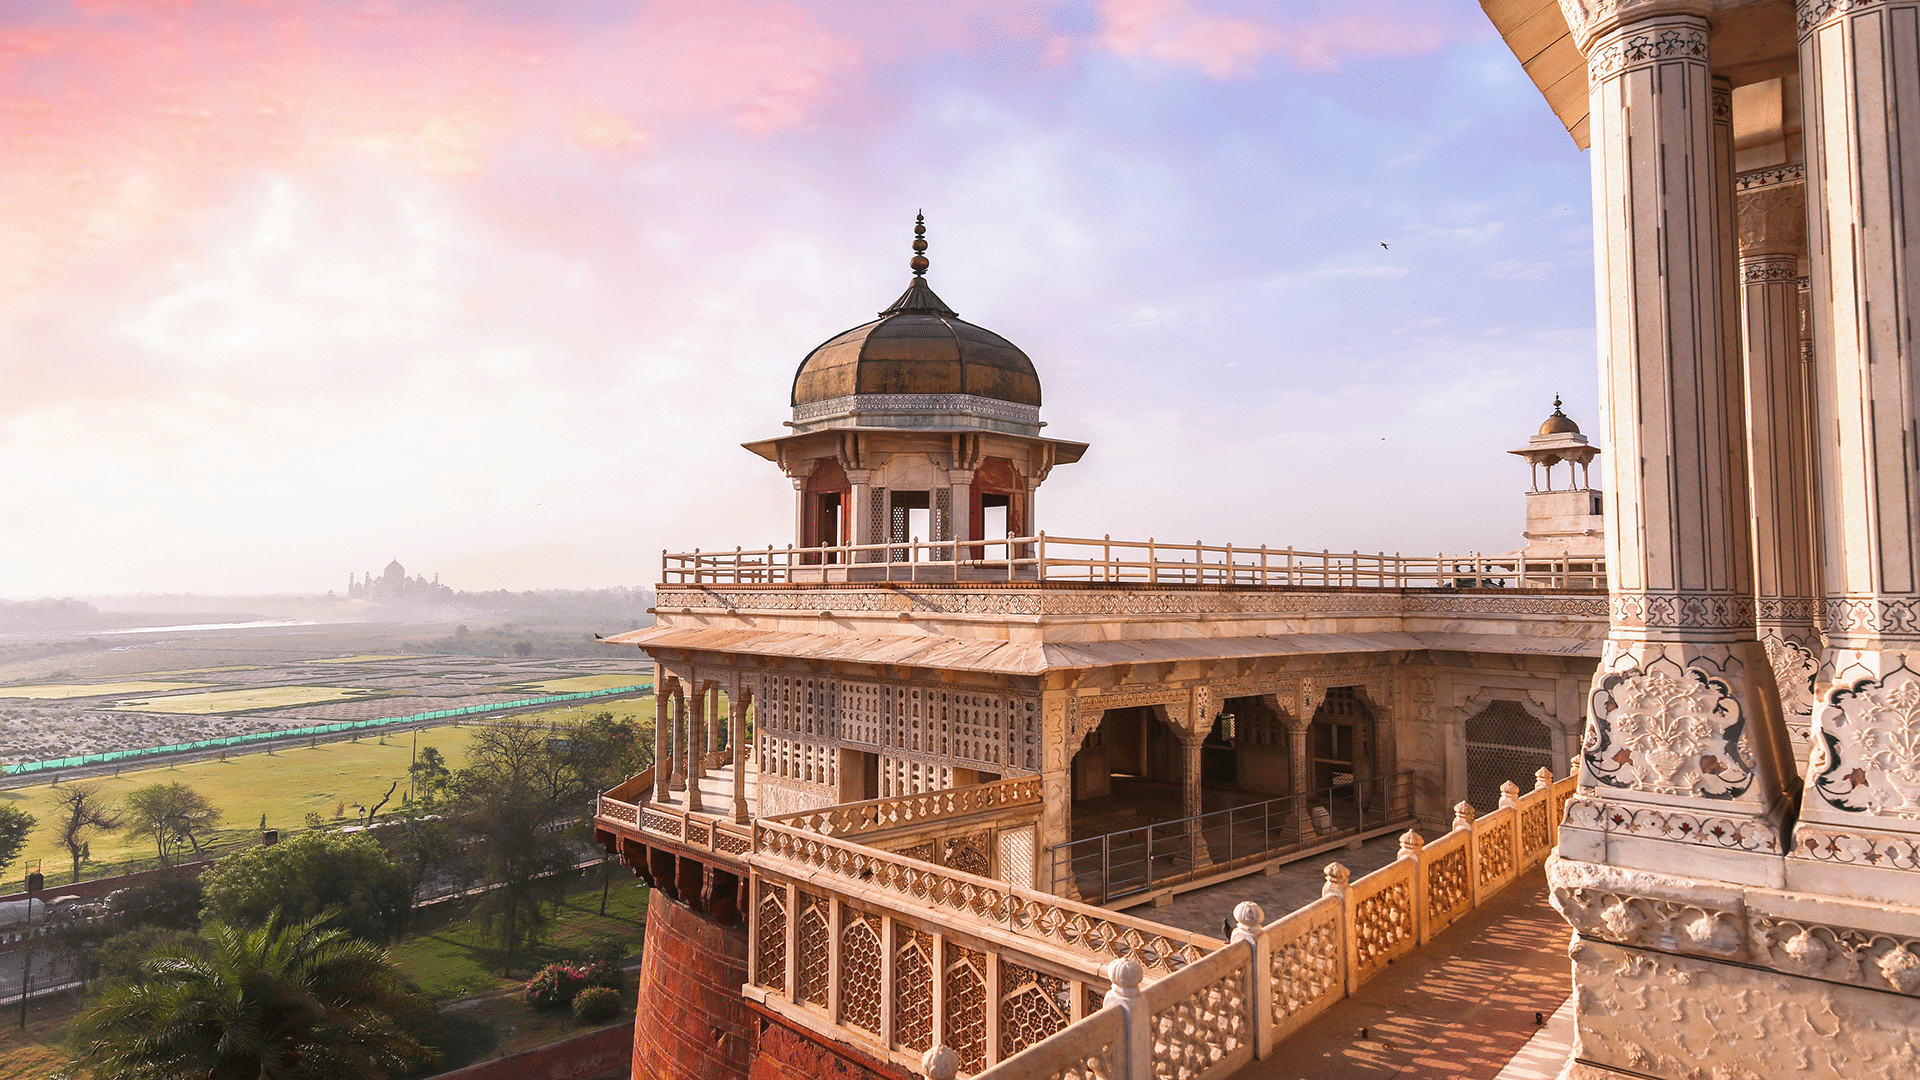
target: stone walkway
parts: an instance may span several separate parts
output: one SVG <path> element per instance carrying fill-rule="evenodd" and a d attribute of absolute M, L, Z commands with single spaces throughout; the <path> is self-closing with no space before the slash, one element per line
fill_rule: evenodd
<path fill-rule="evenodd" d="M 1553 1017 L 1570 995 L 1569 928 L 1547 903 L 1544 876 L 1536 869 L 1415 952 L 1403 958 L 1284 1043 L 1273 1056 L 1236 1072 L 1233 1080 L 1411 1080 L 1430 1077 L 1452 1080 L 1494 1080 L 1512 1063 L 1521 1068 L 1507 1077 L 1554 1076 L 1568 1051 L 1534 1019 Z M 1514 1062 L 1524 1048 L 1528 1061 Z"/>
<path fill-rule="evenodd" d="M 1355 880 L 1393 861 L 1399 855 L 1399 832 L 1367 840 L 1360 849 L 1338 848 L 1281 865 L 1272 876 L 1256 873 L 1175 896 L 1165 907 L 1142 905 L 1127 909 L 1126 914 L 1194 932 L 1224 938 L 1223 923 L 1239 903 L 1249 900 L 1259 904 L 1269 923 L 1317 899 L 1323 894 L 1325 865 L 1334 862 L 1343 864 Z"/>

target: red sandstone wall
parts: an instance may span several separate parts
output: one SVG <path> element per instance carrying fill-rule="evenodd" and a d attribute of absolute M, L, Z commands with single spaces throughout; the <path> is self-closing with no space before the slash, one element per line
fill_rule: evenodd
<path fill-rule="evenodd" d="M 749 1080 L 909 1080 L 915 1075 L 888 1063 L 874 1062 L 850 1047 L 822 1041 L 811 1033 L 791 1025 L 780 1016 L 751 1005 L 759 1019 Z"/>
<path fill-rule="evenodd" d="M 629 1023 L 598 1030 L 494 1060 L 482 1062 L 456 1071 L 439 1074 L 434 1080 L 625 1080 L 629 1077 L 630 1053 L 634 1027 Z"/>
<path fill-rule="evenodd" d="M 648 906 L 637 1019 L 632 1044 L 632 1074 L 635 1080 L 747 1080 L 752 1021 L 740 992 L 746 977 L 747 940 L 744 923 L 726 927 L 655 892 Z"/>

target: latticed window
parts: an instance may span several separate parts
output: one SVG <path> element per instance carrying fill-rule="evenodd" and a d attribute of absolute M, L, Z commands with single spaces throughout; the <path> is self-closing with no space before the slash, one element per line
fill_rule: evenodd
<path fill-rule="evenodd" d="M 786 891 L 783 886 L 767 883 L 761 883 L 761 898 L 756 926 L 758 936 L 756 965 L 759 984 L 774 990 L 784 990 L 786 986 Z"/>
<path fill-rule="evenodd" d="M 932 935 L 896 924 L 895 932 L 896 944 L 894 971 L 894 1019 L 896 1044 L 911 1051 L 924 1052 L 933 1046 L 933 990 L 934 968 L 932 953 Z"/>
<path fill-rule="evenodd" d="M 830 974 L 830 935 L 827 899 L 802 892 L 800 896 L 800 913 L 796 928 L 797 974 L 797 1001 L 824 1007 L 827 1003 Z"/>
<path fill-rule="evenodd" d="M 1519 702 L 1511 700 L 1494 700 L 1465 722 L 1467 789 L 1467 801 L 1483 814 L 1498 808 L 1501 783 L 1512 780 L 1524 791 L 1531 789 L 1537 769 L 1552 767 L 1552 732 L 1549 727 L 1529 714 Z"/>
<path fill-rule="evenodd" d="M 986 1066 L 986 1022 L 988 999 L 984 954 L 950 941 L 945 945 L 946 961 L 944 970 L 946 1012 L 944 1041 L 959 1059 L 961 1072 L 980 1072 Z"/>
<path fill-rule="evenodd" d="M 1001 1020 L 1001 1057 L 1009 1057 L 1047 1038 L 1065 1028 L 1071 1019 L 1071 984 L 1066 979 L 1043 973 L 1003 959 L 1000 966 L 1002 989 L 1000 998 Z"/>
<path fill-rule="evenodd" d="M 844 1022 L 877 1035 L 881 1034 L 883 979 L 883 960 L 880 917 L 842 906 L 843 925 L 841 937 L 842 999 L 842 1018 Z"/>

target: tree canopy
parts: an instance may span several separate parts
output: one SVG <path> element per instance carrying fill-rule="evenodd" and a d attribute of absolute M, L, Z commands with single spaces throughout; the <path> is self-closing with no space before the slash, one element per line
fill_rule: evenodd
<path fill-rule="evenodd" d="M 222 814 L 206 798 L 183 782 L 174 781 L 142 787 L 127 794 L 125 804 L 132 836 L 153 838 L 163 865 L 169 861 L 167 851 L 169 844 L 183 838 L 199 853 L 201 849 L 200 836 L 219 824 Z"/>
<path fill-rule="evenodd" d="M 120 814 L 105 804 L 97 784 L 72 782 L 56 789 L 55 803 L 60 813 L 56 821 L 60 842 L 72 859 L 72 881 L 79 881 L 81 863 L 88 849 L 90 837 L 97 832 L 109 832 L 117 829 L 123 824 Z"/>
<path fill-rule="evenodd" d="M 19 856 L 25 845 L 28 837 L 37 822 L 34 816 L 14 806 L 0 804 L 0 871 L 11 865 Z"/>
<path fill-rule="evenodd" d="M 374 942 L 392 941 L 404 930 L 413 898 L 407 873 L 393 863 L 369 836 L 314 832 L 301 834 L 275 845 L 254 847 L 224 857 L 202 875 L 207 918 L 243 927 L 259 927 L 278 917 L 303 921 L 328 913 L 328 922 L 355 936 Z"/>
<path fill-rule="evenodd" d="M 278 919 L 251 929 L 214 925 L 199 944 L 180 942 L 163 945 L 140 962 L 138 977 L 109 986 L 78 1022 L 80 1060 L 100 1080 L 176 1080 L 181 1077 L 301 1080 L 379 1080 L 430 1060 L 431 1054 L 412 1033 L 428 1014 L 423 1002 L 407 993 L 383 950 L 326 924 L 325 916 L 295 923 Z"/>

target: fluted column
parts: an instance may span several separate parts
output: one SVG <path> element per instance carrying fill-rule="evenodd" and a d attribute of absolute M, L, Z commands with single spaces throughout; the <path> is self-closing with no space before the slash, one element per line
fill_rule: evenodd
<path fill-rule="evenodd" d="M 654 682 L 655 698 L 655 733 L 654 796 L 656 801 L 663 801 L 669 796 L 674 754 L 672 735 L 671 706 L 669 679 L 656 665 Z"/>
<path fill-rule="evenodd" d="M 731 716 L 730 744 L 732 753 L 733 783 L 733 801 L 732 816 L 735 823 L 745 824 L 750 820 L 746 794 L 748 761 L 747 742 L 748 695 L 737 684 L 729 701 Z"/>
<path fill-rule="evenodd" d="M 1806 756 L 1814 702 L 1813 683 L 1822 646 L 1818 633 L 1819 587 L 1814 518 L 1810 377 L 1802 352 L 1799 269 L 1806 243 L 1806 200 L 1803 168 L 1772 168 L 1739 177 L 1737 199 L 1749 475 L 1752 504 L 1756 629 L 1772 667 L 1796 767 Z"/>
<path fill-rule="evenodd" d="M 1754 884 L 1778 884 L 1778 861 L 1745 858 L 1746 851 L 1779 852 L 1790 755 L 1771 669 L 1754 631 L 1747 471 L 1736 293 L 1730 90 L 1710 79 L 1705 3 L 1690 12 L 1663 4 L 1661 14 L 1631 22 L 1610 5 L 1591 26 L 1574 0 L 1562 4 L 1588 60 L 1595 215 L 1597 310 L 1613 507 L 1606 530 L 1611 590 L 1609 634 L 1593 688 L 1579 789 L 1560 837 L 1564 858 L 1623 867 L 1670 868 L 1682 860 L 1701 876 Z"/>
<path fill-rule="evenodd" d="M 672 694 L 672 738 L 673 742 L 672 763 L 669 786 L 671 791 L 683 791 L 686 787 L 687 774 L 686 763 L 688 745 L 685 712 L 685 686 L 676 681 Z"/>
<path fill-rule="evenodd" d="M 688 712 L 685 726 L 688 763 L 685 773 L 686 807 L 691 811 L 704 811 L 700 782 L 705 776 L 703 756 L 705 751 L 703 733 L 706 727 L 706 711 L 707 693 L 697 682 L 687 693 Z"/>
<path fill-rule="evenodd" d="M 1827 643 L 1818 685 L 1821 697 L 1789 874 L 1862 898 L 1911 903 L 1920 886 L 1913 868 L 1920 853 L 1920 397 L 1913 333 L 1920 255 L 1911 238 L 1920 233 L 1920 60 L 1915 49 L 1920 1 L 1855 0 L 1850 3 L 1801 3 L 1800 46 L 1810 201 L 1810 292 L 1817 373 L 1816 419 L 1823 529 Z"/>

